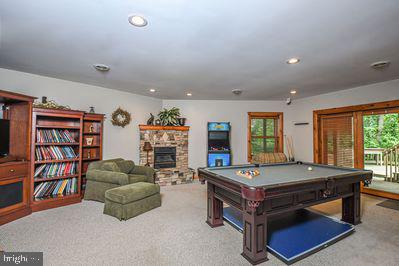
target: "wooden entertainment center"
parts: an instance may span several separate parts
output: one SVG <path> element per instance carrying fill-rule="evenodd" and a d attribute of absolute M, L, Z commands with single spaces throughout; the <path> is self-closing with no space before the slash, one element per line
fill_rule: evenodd
<path fill-rule="evenodd" d="M 35 98 L 20 94 L 0 90 L 0 102 L 4 119 L 10 120 L 10 136 L 9 155 L 0 159 L 0 225 L 4 224 L 30 214 L 31 212 L 30 204 L 31 202 L 29 193 L 30 189 L 30 145 L 32 114 L 32 105 Z"/>
<path fill-rule="evenodd" d="M 2 118 L 9 121 L 9 152 L 7 156 L 0 158 L 0 225 L 10 222 L 34 212 L 80 202 L 83 196 L 85 187 L 85 173 L 90 162 L 102 160 L 103 121 L 105 115 L 88 113 L 81 111 L 35 108 L 33 106 L 34 97 L 0 90 L 0 108 L 2 105 Z M 4 138 L 3 134 L 0 130 L 0 137 Z"/>

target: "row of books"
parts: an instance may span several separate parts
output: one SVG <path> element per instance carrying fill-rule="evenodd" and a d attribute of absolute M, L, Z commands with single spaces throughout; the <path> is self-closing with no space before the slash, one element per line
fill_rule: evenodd
<path fill-rule="evenodd" d="M 42 130 L 37 130 L 37 134 L 36 139 L 37 139 L 37 143 L 75 143 L 76 141 L 68 130 L 52 129 L 40 129 Z"/>
<path fill-rule="evenodd" d="M 74 194 L 78 192 L 78 180 L 77 178 L 74 178 L 70 179 L 66 179 L 62 180 L 45 182 L 41 183 L 35 187 L 34 193 L 34 197 L 37 199 L 42 199 L 54 197 L 58 197 L 63 195 L 67 195 Z"/>
<path fill-rule="evenodd" d="M 75 152 L 72 147 L 67 146 L 63 147 L 55 146 L 43 146 L 39 147 L 36 147 L 35 151 L 36 159 L 40 161 L 45 160 L 58 160 L 75 158 L 78 156 Z"/>
<path fill-rule="evenodd" d="M 60 163 L 40 164 L 35 170 L 34 177 L 39 177 L 41 178 L 59 176 L 73 175 L 77 173 L 77 168 L 78 164 L 75 162 L 68 162 L 66 163 Z"/>

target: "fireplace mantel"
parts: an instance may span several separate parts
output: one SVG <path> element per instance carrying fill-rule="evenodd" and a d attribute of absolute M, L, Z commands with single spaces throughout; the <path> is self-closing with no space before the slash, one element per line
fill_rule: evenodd
<path fill-rule="evenodd" d="M 167 130 L 184 131 L 189 131 L 190 126 L 166 126 L 148 125 L 139 125 L 139 129 L 142 130 Z"/>

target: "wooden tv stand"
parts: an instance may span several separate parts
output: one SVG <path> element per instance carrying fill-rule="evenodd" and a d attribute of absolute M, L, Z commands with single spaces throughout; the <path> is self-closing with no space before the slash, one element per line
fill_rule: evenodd
<path fill-rule="evenodd" d="M 35 98 L 20 94 L 0 90 L 0 105 L 4 105 L 2 118 L 10 120 L 10 155 L 0 159 L 0 225 L 4 224 L 27 215 L 31 214 L 30 201 L 30 168 L 31 146 L 30 148 L 31 138 L 32 105 Z"/>
<path fill-rule="evenodd" d="M 13 156 L 7 156 L 5 157 L 0 157 L 0 164 L 11 162 L 19 161 L 17 157 Z"/>

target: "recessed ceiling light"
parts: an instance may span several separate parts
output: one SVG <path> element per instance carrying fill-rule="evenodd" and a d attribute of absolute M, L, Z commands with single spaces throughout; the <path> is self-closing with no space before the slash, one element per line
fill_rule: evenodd
<path fill-rule="evenodd" d="M 147 20 L 143 17 L 139 15 L 130 15 L 128 18 L 129 23 L 137 27 L 143 27 L 147 25 L 148 24 Z"/>
<path fill-rule="evenodd" d="M 151 88 L 151 89 L 148 90 L 153 93 L 156 92 L 156 89 Z"/>
<path fill-rule="evenodd" d="M 300 62 L 300 59 L 298 58 L 291 58 L 287 60 L 287 63 L 290 64 L 295 64 Z"/>
<path fill-rule="evenodd" d="M 291 90 L 290 93 L 291 94 L 293 95 L 297 93 L 297 91 L 295 90 Z"/>
<path fill-rule="evenodd" d="M 110 70 L 110 67 L 106 65 L 102 64 L 94 64 L 93 66 L 96 70 L 104 72 L 106 72 Z"/>
<path fill-rule="evenodd" d="M 378 70 L 387 68 L 390 64 L 390 61 L 378 61 L 380 62 L 375 62 L 371 64 L 371 68 L 376 69 Z"/>
<path fill-rule="evenodd" d="M 242 94 L 242 90 L 240 89 L 234 89 L 233 88 L 232 93 L 238 96 Z"/>
<path fill-rule="evenodd" d="M 185 94 L 188 96 L 192 96 L 192 93 L 188 92 L 190 93 Z"/>

